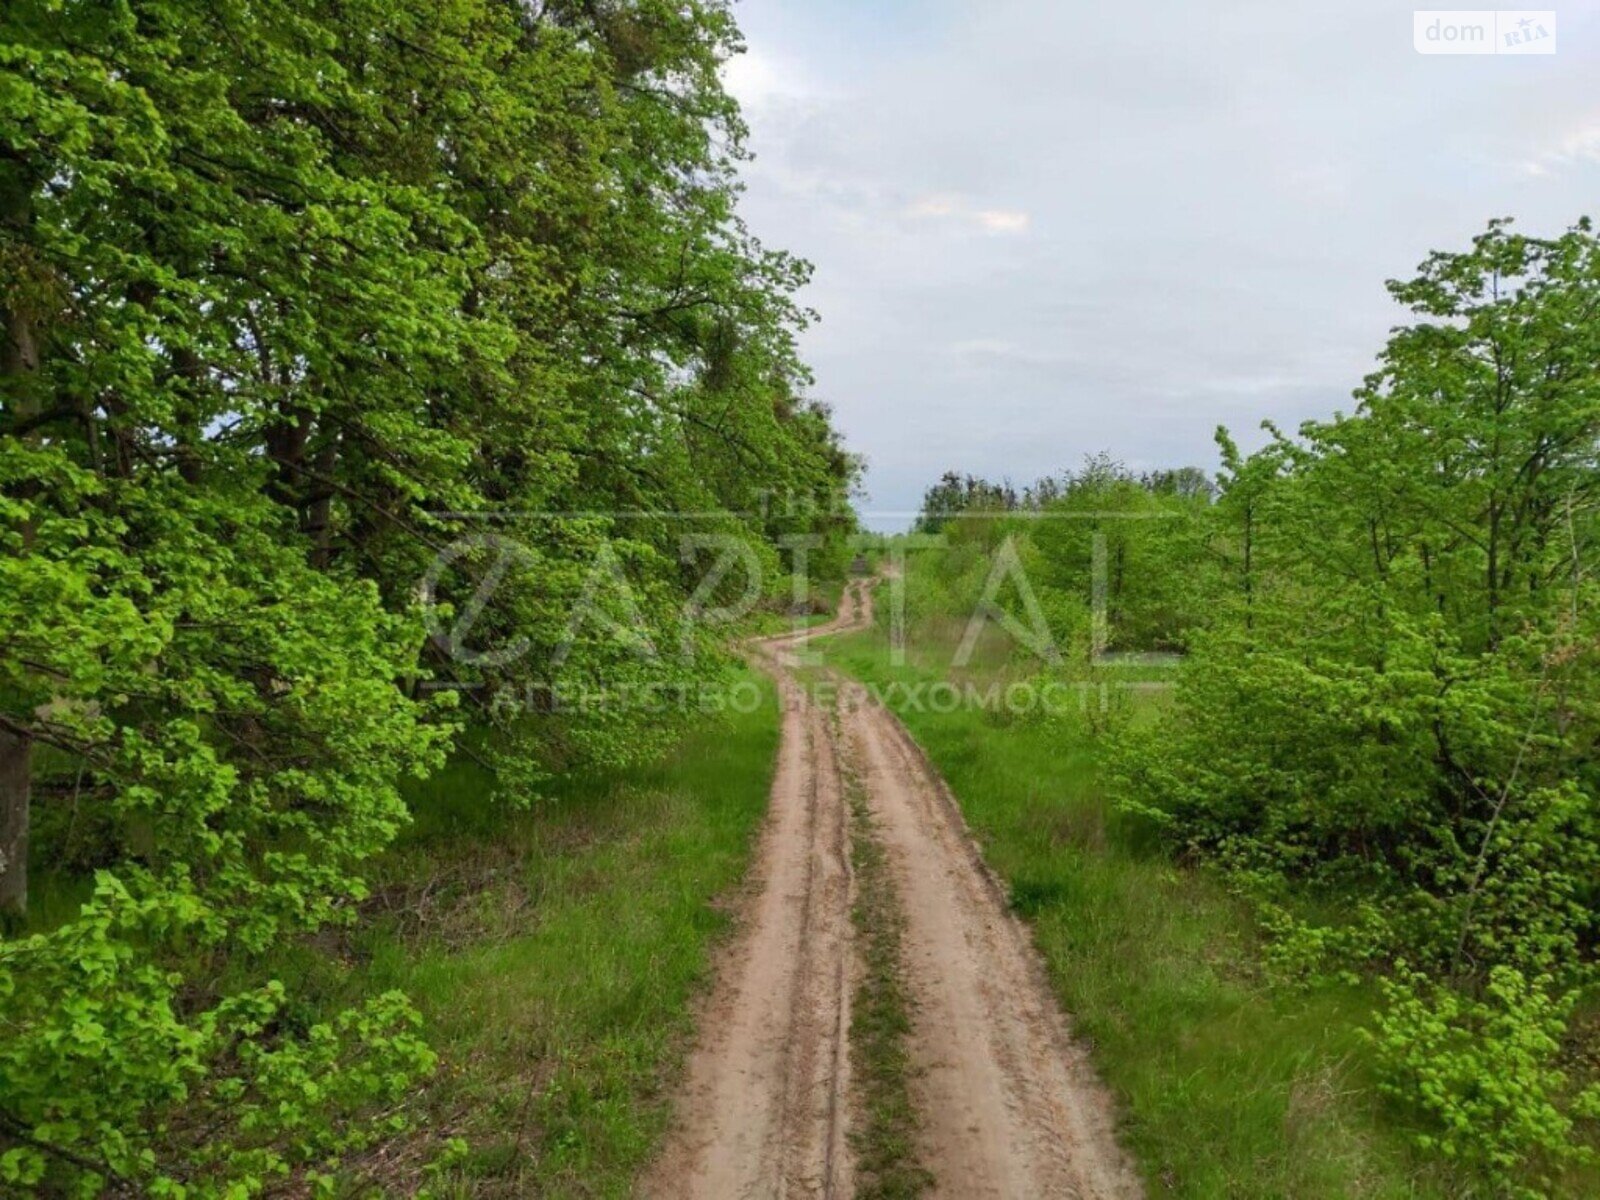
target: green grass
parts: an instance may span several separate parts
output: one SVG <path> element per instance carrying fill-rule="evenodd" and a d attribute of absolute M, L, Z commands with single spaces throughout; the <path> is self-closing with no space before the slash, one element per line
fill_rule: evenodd
<path fill-rule="evenodd" d="M 850 1138 L 857 1157 L 856 1200 L 911 1200 L 925 1193 L 934 1178 L 918 1161 L 915 1145 L 919 1119 L 910 1094 L 911 1068 L 908 1041 L 912 1026 L 911 1003 L 902 978 L 902 940 L 905 918 L 859 776 L 847 769 L 845 785 L 851 812 L 851 859 L 858 886 L 852 919 L 857 935 L 862 971 L 852 1004 L 850 1037 L 853 1083 L 859 1097 L 859 1117 Z"/>
<path fill-rule="evenodd" d="M 832 620 L 834 613 L 831 609 L 825 612 L 816 612 L 794 615 L 769 611 L 763 611 L 750 615 L 742 626 L 751 636 L 777 636 L 820 625 Z"/>
<path fill-rule="evenodd" d="M 692 998 L 706 973 L 711 945 L 727 922 L 715 904 L 742 876 L 766 802 L 777 741 L 776 705 L 698 729 L 662 761 L 635 770 L 568 774 L 533 811 L 510 815 L 487 802 L 490 781 L 481 767 L 459 760 L 412 796 L 418 820 L 372 873 L 375 895 L 359 928 L 336 940 L 295 947 L 280 966 L 319 1003 L 331 1006 L 364 994 L 400 987 L 419 1005 L 443 1065 L 418 1104 L 423 1130 L 416 1144 L 360 1168 L 389 1195 L 412 1194 L 421 1183 L 422 1164 L 449 1135 L 465 1139 L 471 1151 L 435 1185 L 439 1195 L 460 1197 L 625 1196 L 665 1127 L 665 1088 L 686 1046 Z"/>
<path fill-rule="evenodd" d="M 1031 923 L 1055 989 L 1122 1106 L 1122 1138 L 1143 1168 L 1152 1196 L 1236 1199 L 1466 1196 L 1472 1193 L 1424 1173 L 1376 1101 L 1359 1033 L 1373 998 L 1360 988 L 1288 993 L 1271 988 L 1259 975 L 1252 921 L 1242 906 L 1205 875 L 1177 868 L 1133 825 L 1109 807 L 1099 782 L 1100 743 L 1087 721 L 1072 717 L 1037 723 L 1011 722 L 970 709 L 950 713 L 903 711 L 908 727 L 949 781 L 992 866 L 1009 882 L 1014 905 Z M 931 653 L 891 667 L 882 630 L 874 629 L 826 643 L 828 660 L 866 682 L 911 684 L 940 677 L 940 660 Z"/>

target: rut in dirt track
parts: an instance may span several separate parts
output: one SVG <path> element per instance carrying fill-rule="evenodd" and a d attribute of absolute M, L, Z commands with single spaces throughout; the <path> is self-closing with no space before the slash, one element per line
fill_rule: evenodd
<path fill-rule="evenodd" d="M 848 1136 L 852 1106 L 848 1045 L 850 995 L 859 977 L 852 944 L 849 810 L 841 775 L 846 764 L 860 778 L 905 920 L 901 969 L 912 1004 L 912 1095 L 921 1119 L 918 1157 L 934 1176 L 933 1196 L 1116 1199 L 1142 1195 L 1138 1180 L 1115 1142 L 1111 1106 L 1058 1010 L 1025 927 L 1010 913 L 947 789 L 896 718 L 855 687 L 843 687 L 837 722 L 796 682 L 794 650 L 808 637 L 864 625 L 871 620 L 871 592 L 857 584 L 829 626 L 760 643 L 756 650 L 785 697 L 782 741 L 769 810 L 741 911 L 739 931 L 723 953 L 666 1147 L 641 1188 L 643 1196 L 679 1200 L 765 1200 L 770 1197 L 850 1197 L 855 1183 Z"/>

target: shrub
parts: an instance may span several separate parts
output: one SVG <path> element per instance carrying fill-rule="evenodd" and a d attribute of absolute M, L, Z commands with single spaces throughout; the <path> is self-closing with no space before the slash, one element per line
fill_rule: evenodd
<path fill-rule="evenodd" d="M 1386 1004 L 1372 1031 L 1384 1092 L 1416 1116 L 1422 1129 L 1415 1135 L 1418 1145 L 1482 1171 L 1506 1195 L 1538 1197 L 1548 1182 L 1538 1169 L 1528 1181 L 1526 1164 L 1541 1163 L 1548 1168 L 1592 1158 L 1592 1151 L 1574 1139 L 1575 1125 L 1600 1116 L 1600 1084 L 1577 1090 L 1558 1062 L 1563 1038 L 1577 993 L 1554 993 L 1549 977 L 1526 978 L 1512 967 L 1493 968 L 1481 999 L 1472 998 L 1405 967 L 1383 984 Z"/>

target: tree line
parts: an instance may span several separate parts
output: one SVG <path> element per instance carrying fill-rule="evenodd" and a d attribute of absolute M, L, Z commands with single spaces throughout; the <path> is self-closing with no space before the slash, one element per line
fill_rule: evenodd
<path fill-rule="evenodd" d="M 1262 914 L 1273 973 L 1291 985 L 1371 977 L 1383 994 L 1370 1031 L 1380 1085 L 1409 1116 L 1422 1147 L 1487 1176 L 1497 1194 L 1542 1195 L 1594 1158 L 1600 1108 L 1590 1001 L 1600 980 L 1600 623 L 1595 572 L 1600 503 L 1600 243 L 1587 219 L 1556 238 L 1528 237 L 1497 220 L 1464 251 L 1435 253 L 1390 292 L 1410 312 L 1357 392 L 1354 410 L 1288 433 L 1266 425 L 1266 445 L 1248 455 L 1221 429 L 1216 486 L 1169 486 L 1099 459 L 1031 513 L 1082 520 L 1020 520 L 981 535 L 946 522 L 955 511 L 1028 507 L 1006 489 L 950 475 L 928 493 L 923 528 L 945 526 L 953 541 L 1014 536 L 1058 638 L 1082 648 L 1088 643 L 1092 542 L 1099 537 L 1113 646 L 1184 651 L 1172 699 L 1153 721 L 1132 722 L 1112 739 L 1116 802 L 1160 831 L 1177 853 L 1220 865 Z"/>
<path fill-rule="evenodd" d="M 435 769 L 483 725 L 508 795 L 525 803 L 550 769 L 643 753 L 663 735 L 660 719 L 614 708 L 566 713 L 551 701 L 565 686 L 686 682 L 717 668 L 705 655 L 637 654 L 615 627 L 661 647 L 699 636 L 683 615 L 702 568 L 685 530 L 742 537 L 770 570 L 842 571 L 856 471 L 794 350 L 806 264 L 760 244 L 736 213 L 744 128 L 718 71 L 741 41 L 723 0 L 265 0 L 245 5 L 196 0 L 15 0 L 0 17 L 0 915 L 0 1187 L 58 1195 L 231 1196 L 330 1186 L 340 1158 L 396 1132 L 387 1111 L 432 1065 L 409 1004 L 395 995 L 313 1024 L 282 987 L 251 967 L 270 946 L 352 916 L 363 892 L 359 869 L 407 820 L 401 784 Z M 499 694 L 523 698 L 513 717 L 488 702 Z M 611 618 L 575 627 L 580 602 Z"/>

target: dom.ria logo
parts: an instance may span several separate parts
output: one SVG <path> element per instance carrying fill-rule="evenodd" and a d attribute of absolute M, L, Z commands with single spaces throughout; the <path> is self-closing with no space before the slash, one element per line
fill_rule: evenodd
<path fill-rule="evenodd" d="M 1414 46 L 1418 53 L 1433 55 L 1471 54 L 1554 54 L 1556 50 L 1556 13 L 1552 10 L 1419 10 L 1414 12 L 1413 31 Z"/>

